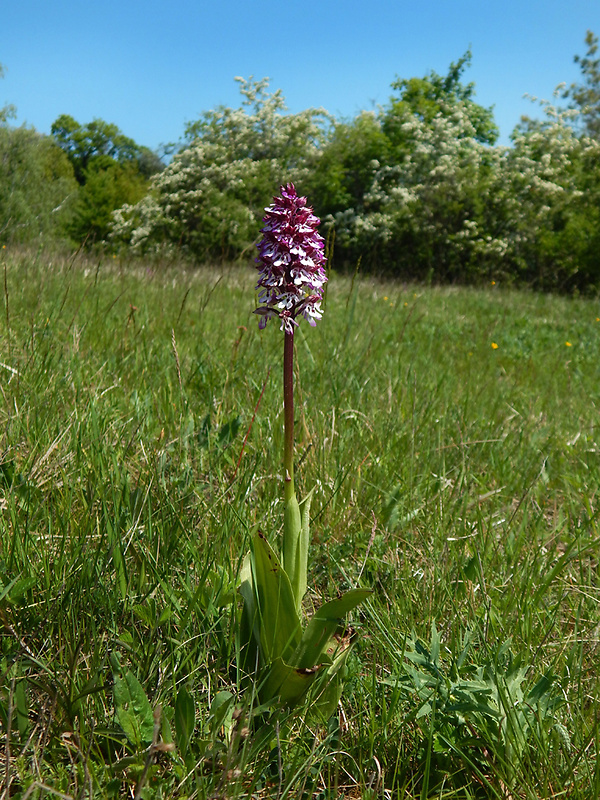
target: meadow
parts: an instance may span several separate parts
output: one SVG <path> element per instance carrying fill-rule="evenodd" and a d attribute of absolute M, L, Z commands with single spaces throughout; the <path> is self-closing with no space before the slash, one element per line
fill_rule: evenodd
<path fill-rule="evenodd" d="M 597 300 L 532 293 L 491 282 L 480 288 L 422 286 L 331 275 L 323 320 L 315 329 L 300 325 L 296 338 L 296 457 L 300 494 L 314 486 L 308 606 L 354 586 L 371 587 L 373 596 L 350 615 L 358 633 L 339 710 L 327 723 L 315 723 L 308 714 L 265 713 L 237 667 L 240 567 L 256 523 L 276 546 L 282 520 L 282 337 L 275 326 L 258 331 L 253 265 L 204 268 L 4 251 L 0 256 L 0 557 L 0 782 L 2 798 L 84 797 L 203 798 L 592 798 L 600 796 L 599 656 L 600 310 Z"/>

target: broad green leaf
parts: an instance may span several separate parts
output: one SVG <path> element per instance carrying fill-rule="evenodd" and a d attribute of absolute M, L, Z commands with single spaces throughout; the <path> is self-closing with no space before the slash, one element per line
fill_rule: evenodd
<path fill-rule="evenodd" d="M 158 627 L 162 625 L 170 619 L 173 615 L 173 610 L 167 606 L 163 610 L 160 614 L 158 621 Z"/>
<path fill-rule="evenodd" d="M 258 626 L 262 655 L 265 663 L 273 662 L 279 657 L 284 659 L 292 654 L 300 642 L 301 625 L 290 581 L 276 554 L 261 532 L 257 531 L 254 537 L 254 580 L 256 593 Z"/>
<path fill-rule="evenodd" d="M 29 716 L 29 710 L 25 684 L 25 680 L 21 679 L 16 683 L 15 692 L 17 723 L 18 730 L 21 738 L 25 738 L 29 730 L 30 725 Z"/>
<path fill-rule="evenodd" d="M 259 688 L 259 692 L 262 702 L 276 698 L 282 706 L 293 707 L 300 703 L 314 682 L 319 672 L 319 668 L 309 670 L 291 666 L 283 662 L 282 658 L 277 658 L 270 665 L 263 682 Z"/>
<path fill-rule="evenodd" d="M 239 655 L 237 659 L 238 668 L 241 672 L 241 677 L 243 681 L 247 676 L 255 674 L 258 663 L 258 646 L 260 638 L 252 569 L 252 557 L 248 553 L 243 560 L 240 576 L 241 582 L 238 590 L 244 601 L 239 628 Z"/>
<path fill-rule="evenodd" d="M 232 718 L 235 697 L 232 693 L 226 690 L 222 690 L 216 694 L 211 704 L 209 716 L 209 722 L 211 733 L 215 736 L 223 726 L 227 736 L 231 732 Z"/>
<path fill-rule="evenodd" d="M 151 743 L 153 738 L 154 722 L 152 708 L 140 683 L 132 672 L 122 668 L 116 655 L 112 654 L 111 658 L 113 669 L 113 695 L 117 719 L 129 741 L 138 749 Z"/>
<path fill-rule="evenodd" d="M 440 646 L 440 640 L 434 620 L 431 625 L 431 637 L 430 654 L 432 662 L 437 668 L 439 664 Z"/>
<path fill-rule="evenodd" d="M 290 577 L 296 600 L 296 607 L 299 614 L 301 613 L 302 603 L 307 587 L 308 554 L 310 543 L 310 510 L 314 488 L 299 504 L 300 519 L 301 525 L 300 531 L 298 535 L 295 557 L 294 570 L 294 579 Z"/>
<path fill-rule="evenodd" d="M 331 647 L 335 648 L 335 643 L 332 643 L 332 636 L 340 625 L 344 616 L 370 595 L 372 591 L 368 589 L 355 589 L 348 592 L 341 597 L 326 603 L 317 610 L 306 627 L 299 644 L 290 661 L 293 665 L 303 668 L 310 668 L 320 664 L 327 655 L 327 650 Z M 333 654 L 329 654 L 329 662 Z"/>
<path fill-rule="evenodd" d="M 9 604 L 20 604 L 27 593 L 37 582 L 34 577 L 26 577 L 24 578 L 17 578 L 9 584 L 8 592 L 3 591 L 2 596 L 8 594 L 7 600 Z"/>
<path fill-rule="evenodd" d="M 240 585 L 238 590 L 244 601 L 245 606 L 248 611 L 248 615 L 253 625 L 256 614 L 256 605 L 253 585 L 252 562 L 251 554 L 247 553 L 243 560 L 240 572 Z"/>
<path fill-rule="evenodd" d="M 283 566 L 291 584 L 297 613 L 300 614 L 302 600 L 306 590 L 307 574 L 307 546 L 303 542 L 303 533 L 300 507 L 294 494 L 291 499 L 286 502 L 284 512 L 284 526 L 282 556 Z"/>
<path fill-rule="evenodd" d="M 351 642 L 344 648 L 339 650 L 334 658 L 333 663 L 328 666 L 325 673 L 321 678 L 323 685 L 322 691 L 318 695 L 312 708 L 313 714 L 317 714 L 324 721 L 328 720 L 334 713 L 340 700 L 347 673 L 346 663 L 351 647 Z"/>
<path fill-rule="evenodd" d="M 195 725 L 195 708 L 194 701 L 192 697 L 185 686 L 182 686 L 177 695 L 175 703 L 175 731 L 176 739 L 179 750 L 184 757 L 186 754 Z"/>
<path fill-rule="evenodd" d="M 147 606 L 139 604 L 135 604 L 132 608 L 133 614 L 144 623 L 147 627 L 152 628 L 154 621 L 154 617 L 151 609 Z"/>

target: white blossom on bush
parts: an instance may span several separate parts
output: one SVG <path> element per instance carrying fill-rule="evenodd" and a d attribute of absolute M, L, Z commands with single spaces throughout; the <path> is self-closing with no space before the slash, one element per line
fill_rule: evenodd
<path fill-rule="evenodd" d="M 137 250 L 145 251 L 172 246 L 181 247 L 199 258 L 217 257 L 231 258 L 248 251 L 255 238 L 264 209 L 276 187 L 284 181 L 302 181 L 318 159 L 329 118 L 323 110 L 310 109 L 297 114 L 286 114 L 284 101 L 280 91 L 268 93 L 268 80 L 256 81 L 237 78 L 243 98 L 241 109 L 222 107 L 205 113 L 200 120 L 187 127 L 188 145 L 176 155 L 166 169 L 154 177 L 149 196 L 133 206 L 126 206 L 114 213 L 113 240 L 127 243 Z"/>

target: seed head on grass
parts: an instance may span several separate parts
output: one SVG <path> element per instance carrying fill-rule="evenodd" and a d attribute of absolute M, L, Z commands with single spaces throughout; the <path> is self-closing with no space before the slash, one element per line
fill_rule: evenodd
<path fill-rule="evenodd" d="M 281 320 L 281 330 L 291 334 L 297 324 L 296 317 L 301 314 L 313 327 L 322 316 L 321 304 L 323 288 L 328 279 L 325 271 L 324 240 L 316 230 L 320 220 L 315 216 L 305 197 L 298 197 L 294 184 L 290 183 L 280 188 L 281 196 L 275 197 L 272 205 L 265 209 L 264 226 L 261 230 L 263 237 L 258 245 L 259 253 L 258 263 L 259 279 L 257 286 L 260 305 L 255 312 L 260 315 L 259 327 L 264 328 L 269 318 L 276 317 Z"/>

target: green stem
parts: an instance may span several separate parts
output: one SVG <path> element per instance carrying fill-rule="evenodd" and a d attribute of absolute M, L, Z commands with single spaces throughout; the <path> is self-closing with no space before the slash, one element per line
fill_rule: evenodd
<path fill-rule="evenodd" d="M 295 494 L 294 487 L 294 397 L 293 374 L 294 335 L 285 331 L 283 379 L 284 395 L 284 498 L 286 505 Z"/>
<path fill-rule="evenodd" d="M 302 518 L 294 487 L 294 421 L 293 360 L 294 350 L 293 333 L 286 333 L 284 348 L 284 509 L 284 530 L 282 552 L 284 570 L 287 574 L 293 591 L 297 612 L 300 613 L 302 600 L 306 590 L 306 582 L 308 547 L 308 527 L 303 535 Z"/>

